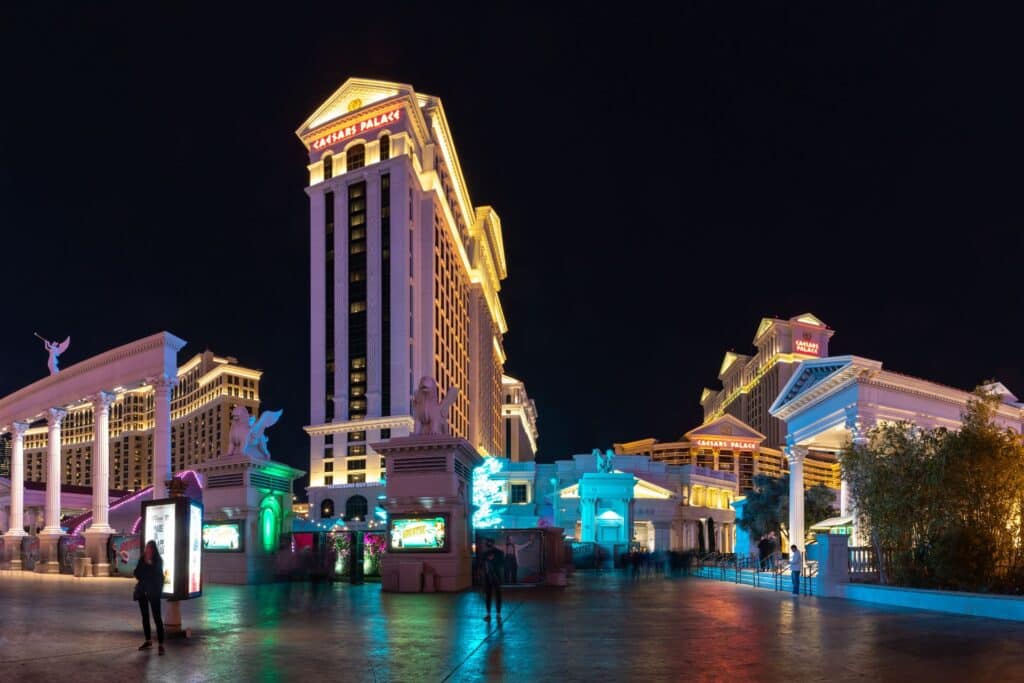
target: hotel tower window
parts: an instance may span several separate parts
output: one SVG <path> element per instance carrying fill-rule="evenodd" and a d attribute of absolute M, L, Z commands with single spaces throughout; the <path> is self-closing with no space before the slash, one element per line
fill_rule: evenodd
<path fill-rule="evenodd" d="M 335 251 L 334 246 L 334 192 L 326 192 L 324 196 L 325 220 L 324 232 L 325 236 L 325 269 L 324 273 L 325 299 L 325 422 L 333 422 L 335 411 L 335 321 L 334 276 Z"/>
<path fill-rule="evenodd" d="M 391 278 L 390 255 L 391 236 L 390 225 L 390 174 L 381 175 L 380 188 L 381 273 L 380 283 L 381 319 L 381 340 L 382 358 L 391 359 Z M 391 362 L 384 362 L 381 366 L 381 416 L 391 415 Z M 387 138 L 385 135 L 381 142 L 382 148 Z"/>
<path fill-rule="evenodd" d="M 333 172 L 332 155 L 328 153 L 323 159 L 323 179 L 326 180 L 331 178 Z"/>
<path fill-rule="evenodd" d="M 361 168 L 365 165 L 365 145 L 361 144 L 357 144 L 350 148 L 346 153 L 346 170 L 349 171 Z"/>
<path fill-rule="evenodd" d="M 348 359 L 350 372 L 366 370 L 367 334 L 367 317 L 366 304 L 367 300 L 366 207 L 366 181 L 348 186 L 349 260 L 349 271 L 352 276 L 349 280 Z M 349 381 L 349 419 L 359 419 L 366 416 L 367 404 L 365 396 L 367 387 L 365 371 L 350 374 L 350 381 L 353 377 L 362 378 L 361 382 Z"/>
<path fill-rule="evenodd" d="M 380 139 L 379 143 L 380 149 L 380 160 L 382 161 L 386 160 L 390 158 L 390 135 L 383 135 Z"/>

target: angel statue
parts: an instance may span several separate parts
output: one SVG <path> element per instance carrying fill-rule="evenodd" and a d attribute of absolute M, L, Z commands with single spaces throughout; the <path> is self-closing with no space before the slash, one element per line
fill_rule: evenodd
<path fill-rule="evenodd" d="M 264 433 L 266 429 L 277 423 L 284 410 L 262 412 L 258 419 L 250 415 L 247 409 L 243 406 L 235 406 L 232 411 L 232 420 L 229 435 L 229 450 L 227 455 L 237 455 L 242 454 L 270 459 L 270 454 L 267 446 L 268 440 Z"/>
<path fill-rule="evenodd" d="M 61 344 L 47 340 L 37 333 L 34 334 L 44 342 L 44 347 L 49 354 L 47 363 L 50 375 L 54 375 L 59 372 L 58 361 L 58 357 L 66 351 L 70 343 L 70 339 L 69 335 Z"/>

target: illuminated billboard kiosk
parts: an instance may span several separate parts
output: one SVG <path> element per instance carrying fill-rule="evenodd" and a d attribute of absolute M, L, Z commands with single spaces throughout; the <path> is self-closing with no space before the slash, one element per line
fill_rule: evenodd
<path fill-rule="evenodd" d="M 447 432 L 447 425 L 421 425 L 417 415 L 417 434 L 373 445 L 374 450 L 386 458 L 387 474 L 384 506 L 388 513 L 387 551 L 381 559 L 382 590 L 393 592 L 451 592 L 464 590 L 472 585 L 470 526 L 470 508 L 472 497 L 472 471 L 482 458 L 465 439 L 431 431 Z"/>
<path fill-rule="evenodd" d="M 142 543 L 143 547 L 150 541 L 154 541 L 163 560 L 164 576 L 163 597 L 175 601 L 191 599 L 202 596 L 202 545 L 201 541 L 203 509 L 201 502 L 183 496 L 179 497 L 142 502 Z"/>

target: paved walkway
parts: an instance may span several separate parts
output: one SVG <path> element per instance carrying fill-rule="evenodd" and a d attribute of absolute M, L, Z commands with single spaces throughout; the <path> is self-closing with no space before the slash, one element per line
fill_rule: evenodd
<path fill-rule="evenodd" d="M 634 582 L 615 576 L 578 576 L 565 591 L 507 590 L 505 623 L 498 627 L 485 625 L 479 595 L 384 595 L 377 585 L 280 584 L 258 587 L 209 586 L 203 598 L 183 604 L 184 621 L 198 632 L 192 640 L 170 642 L 166 657 L 135 650 L 141 639 L 137 605 L 131 601 L 131 580 L 22 576 L 0 571 L 0 681 L 289 681 L 459 681 L 506 680 L 527 683 L 546 681 L 830 681 L 923 681 L 1024 680 L 1024 624 L 899 609 L 883 609 L 847 601 L 799 597 L 704 579 L 651 579 Z"/>

